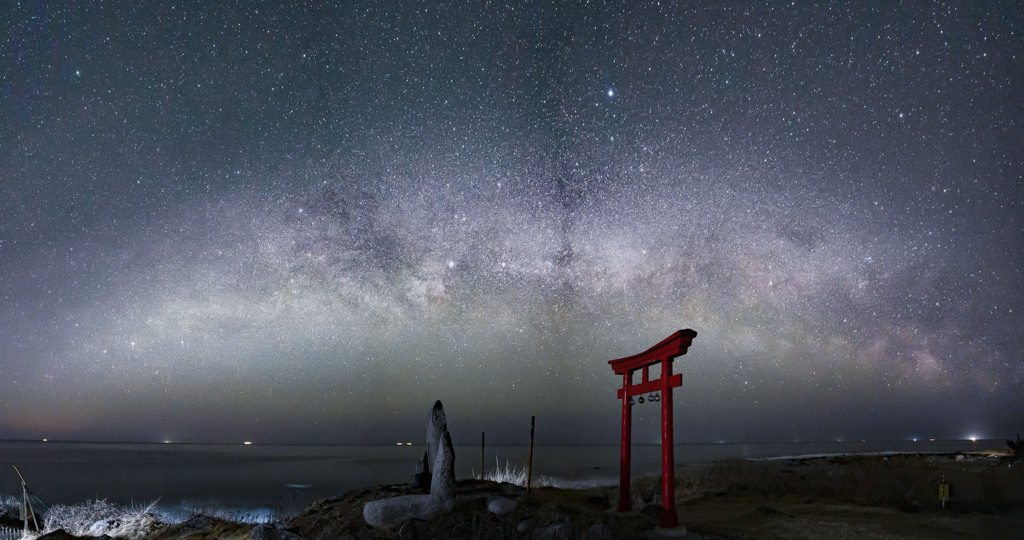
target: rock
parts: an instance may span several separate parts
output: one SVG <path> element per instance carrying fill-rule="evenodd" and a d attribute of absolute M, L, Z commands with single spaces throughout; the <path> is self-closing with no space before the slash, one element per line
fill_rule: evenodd
<path fill-rule="evenodd" d="M 448 432 L 443 407 L 439 400 L 432 409 L 427 430 L 427 443 L 426 462 L 422 457 L 423 469 L 427 469 L 426 465 L 430 463 L 430 495 L 408 495 L 372 501 L 365 504 L 363 510 L 363 517 L 367 524 L 376 527 L 387 524 L 400 523 L 411 518 L 426 520 L 432 520 L 444 513 L 450 512 L 455 504 L 456 489 L 454 464 L 455 456 L 450 434 Z"/>
<path fill-rule="evenodd" d="M 38 537 L 37 540 L 62 540 L 85 539 L 109 540 L 111 537 L 107 535 L 95 536 L 77 536 L 69 533 L 63 529 L 59 529 Z"/>
<path fill-rule="evenodd" d="M 447 432 L 447 426 L 446 419 L 442 403 L 438 399 L 435 403 L 428 418 L 427 432 L 426 436 L 427 448 L 427 464 L 432 467 L 435 461 L 442 433 Z M 426 472 L 433 472 L 432 468 Z"/>
<path fill-rule="evenodd" d="M 418 461 L 416 466 L 416 470 L 413 479 L 413 486 L 420 489 L 429 490 L 431 483 L 431 479 L 430 468 L 428 464 L 428 458 L 429 450 L 425 450 Z"/>
<path fill-rule="evenodd" d="M 661 505 L 653 504 L 648 504 L 641 509 L 640 513 L 647 516 L 658 518 L 660 517 L 664 510 Z"/>
<path fill-rule="evenodd" d="M 454 499 L 447 499 L 436 497 L 432 495 L 406 495 L 392 498 L 371 501 L 365 505 L 363 511 L 363 518 L 369 526 L 377 527 L 387 524 L 396 524 L 411 518 L 426 520 L 433 520 L 442 514 L 450 511 L 454 506 Z"/>
<path fill-rule="evenodd" d="M 433 470 L 430 491 L 431 496 L 446 499 L 454 499 L 456 491 L 454 464 L 455 457 L 451 437 L 447 430 L 443 430 L 440 439 L 437 456 L 433 464 Z"/>
<path fill-rule="evenodd" d="M 579 536 L 578 525 L 569 518 L 561 518 L 546 529 L 540 530 L 534 536 L 534 540 L 578 540 Z"/>
<path fill-rule="evenodd" d="M 487 508 L 490 513 L 500 516 L 505 515 L 514 511 L 518 508 L 518 502 L 504 497 L 496 496 L 494 497 L 490 497 L 487 502 Z"/>
<path fill-rule="evenodd" d="M 586 540 L 613 540 L 614 536 L 612 529 L 607 523 L 601 522 L 594 522 L 587 531 L 585 536 Z"/>
<path fill-rule="evenodd" d="M 302 540 L 303 537 L 287 530 L 267 524 L 261 524 L 254 527 L 249 535 L 252 540 Z"/>
<path fill-rule="evenodd" d="M 527 520 L 523 520 L 517 525 L 516 529 L 518 533 L 523 534 L 529 530 L 530 526 L 530 522 Z"/>

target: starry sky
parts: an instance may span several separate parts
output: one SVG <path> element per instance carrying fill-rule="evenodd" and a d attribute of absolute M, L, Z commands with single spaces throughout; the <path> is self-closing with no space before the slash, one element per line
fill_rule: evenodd
<path fill-rule="evenodd" d="M 420 442 L 432 401 L 443 400 L 456 444 L 527 441 L 531 414 L 541 443 L 609 443 L 619 439 L 619 384 L 607 361 L 641 352 L 683 327 L 699 332 L 688 354 L 674 361 L 684 378 L 675 395 L 676 440 L 686 442 L 1008 437 L 1020 431 L 1024 397 L 1024 15 L 1017 2 L 401 2 L 7 2 L 0 4 L 0 387 L 0 438 L 154 441 L 345 443 Z M 659 410 L 651 404 L 634 407 L 634 441 L 657 442 Z"/>

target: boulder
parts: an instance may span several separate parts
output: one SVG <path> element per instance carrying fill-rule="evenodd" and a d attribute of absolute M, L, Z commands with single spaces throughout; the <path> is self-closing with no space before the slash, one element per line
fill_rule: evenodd
<path fill-rule="evenodd" d="M 490 513 L 500 516 L 508 514 L 515 511 L 518 507 L 518 502 L 504 497 L 496 496 L 489 498 L 487 502 L 487 508 Z"/>
<path fill-rule="evenodd" d="M 368 502 L 364 507 L 363 514 L 364 519 L 369 526 L 377 527 L 388 524 L 400 523 L 411 518 L 426 520 L 432 520 L 445 513 L 449 512 L 454 506 L 454 499 L 445 499 L 429 495 L 407 495 Z"/>

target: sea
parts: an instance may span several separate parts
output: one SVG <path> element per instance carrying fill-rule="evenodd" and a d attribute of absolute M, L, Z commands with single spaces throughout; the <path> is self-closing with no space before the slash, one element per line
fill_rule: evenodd
<path fill-rule="evenodd" d="M 425 446 L 404 444 L 378 446 L 178 444 L 0 441 L 0 495 L 21 499 L 23 492 L 22 477 L 29 492 L 46 505 L 69 505 L 98 499 L 129 507 L 144 507 L 155 502 L 154 508 L 171 522 L 199 512 L 246 516 L 254 522 L 301 511 L 317 500 L 338 496 L 356 488 L 409 482 Z M 525 469 L 529 461 L 532 476 L 563 487 L 583 487 L 618 484 L 619 445 L 588 446 L 536 446 L 531 455 L 528 446 L 455 446 L 457 478 L 476 478 L 484 467 L 489 473 L 495 469 Z M 899 441 L 851 441 L 681 444 L 674 446 L 676 467 L 698 467 L 720 460 L 755 459 L 852 454 L 939 453 L 1005 448 L 1003 440 L 907 440 Z M 660 445 L 632 445 L 631 469 L 633 478 L 660 474 Z"/>

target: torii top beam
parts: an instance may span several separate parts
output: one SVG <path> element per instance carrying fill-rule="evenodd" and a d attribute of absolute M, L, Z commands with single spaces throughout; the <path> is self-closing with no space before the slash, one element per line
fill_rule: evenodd
<path fill-rule="evenodd" d="M 646 351 L 635 355 L 609 361 L 609 363 L 616 374 L 625 374 L 647 366 L 685 354 L 693 339 L 698 334 L 690 328 L 678 331 Z"/>

